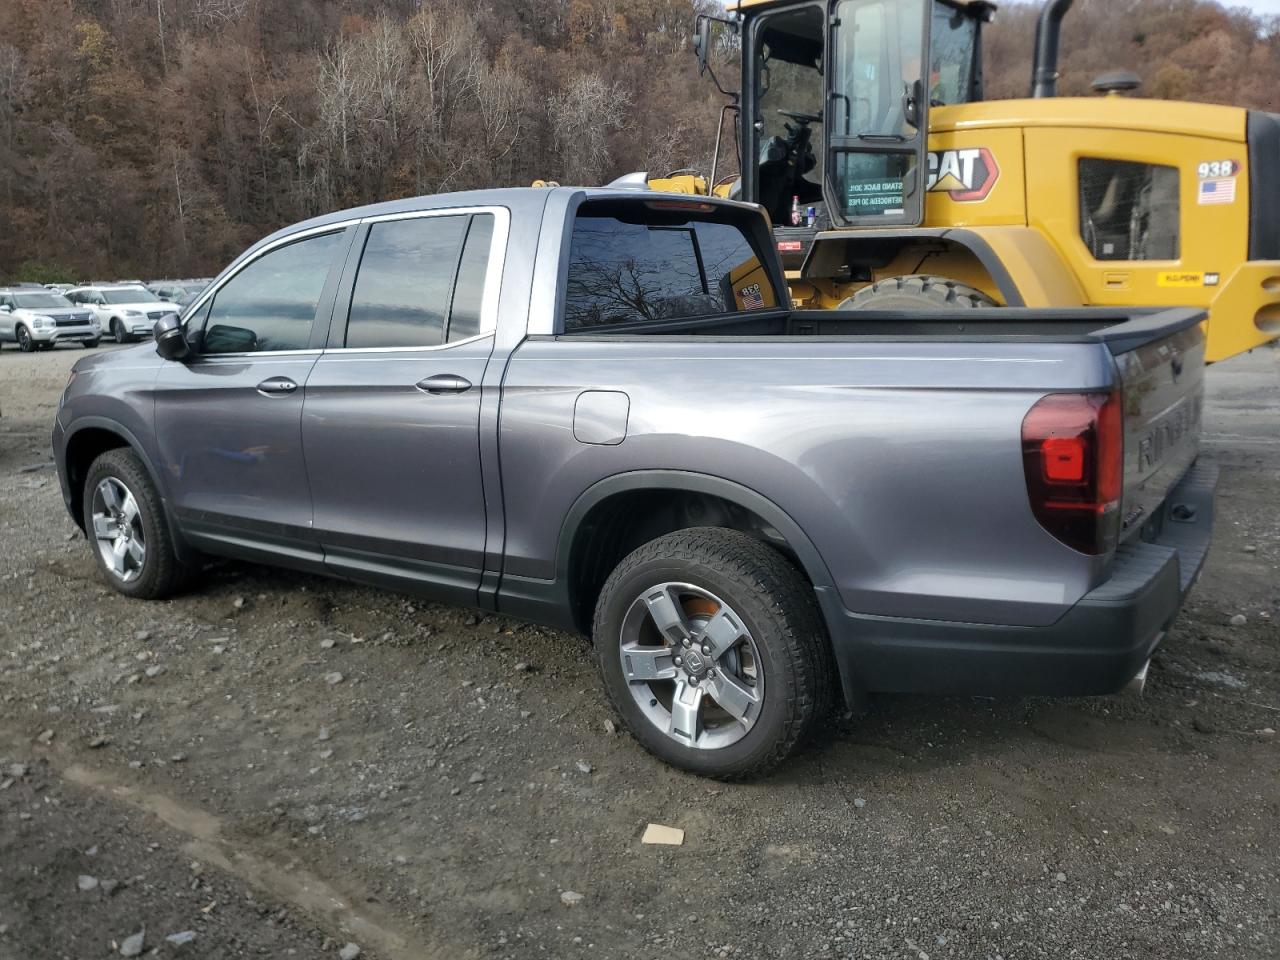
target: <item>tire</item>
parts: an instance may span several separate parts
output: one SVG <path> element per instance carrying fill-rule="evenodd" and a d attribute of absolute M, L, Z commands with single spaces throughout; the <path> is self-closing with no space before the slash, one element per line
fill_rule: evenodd
<path fill-rule="evenodd" d="M 16 326 L 15 334 L 19 348 L 22 352 L 31 353 L 35 348 L 35 344 L 25 326 L 20 324 Z"/>
<path fill-rule="evenodd" d="M 643 747 L 666 763 L 703 776 L 730 780 L 757 777 L 785 761 L 803 742 L 829 702 L 832 680 L 828 642 L 811 587 L 792 564 L 770 547 L 740 532 L 716 528 L 692 528 L 660 537 L 631 552 L 611 573 L 598 599 L 593 624 L 595 654 L 608 698 L 622 722 Z M 653 609 L 676 611 L 666 633 L 660 632 Z M 677 698 L 695 696 L 696 710 L 674 710 Z"/>
<path fill-rule="evenodd" d="M 100 572 L 108 584 L 126 596 L 142 599 L 161 599 L 181 589 L 195 571 L 179 561 L 174 550 L 171 535 L 159 495 L 140 459 L 129 448 L 116 448 L 99 455 L 89 468 L 82 497 L 86 531 Z M 127 517 L 128 529 L 122 560 L 123 575 L 108 563 L 107 556 L 114 554 L 121 537 L 108 534 L 122 530 L 125 524 L 111 517 L 113 513 Z M 100 491 L 105 483 L 115 491 L 119 509 L 112 509 L 112 501 Z M 135 545 L 141 546 L 141 558 L 134 549 Z"/>
<path fill-rule="evenodd" d="M 94 338 L 94 339 L 82 341 L 82 346 L 86 349 L 90 349 L 97 348 L 100 344 L 101 338 Z"/>
<path fill-rule="evenodd" d="M 129 342 L 131 338 L 125 329 L 123 323 L 117 318 L 112 318 L 109 327 L 112 336 L 117 344 L 124 344 Z"/>
<path fill-rule="evenodd" d="M 882 309 L 886 310 L 931 308 L 970 309 L 998 307 L 998 303 L 980 290 L 940 276 L 928 275 L 911 275 L 882 280 L 864 287 L 841 303 L 839 309 Z"/>

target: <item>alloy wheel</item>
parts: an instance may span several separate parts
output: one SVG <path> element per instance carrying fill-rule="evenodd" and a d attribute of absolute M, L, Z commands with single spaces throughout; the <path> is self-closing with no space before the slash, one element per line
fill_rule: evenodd
<path fill-rule="evenodd" d="M 688 583 L 664 582 L 644 591 L 633 601 L 622 622 L 619 653 L 629 691 L 646 719 L 666 736 L 688 748 L 711 750 L 729 746 L 744 737 L 755 724 L 764 702 L 765 682 L 762 657 L 745 623 L 728 604 L 708 590 Z"/>
<path fill-rule="evenodd" d="M 131 582 L 141 575 L 146 561 L 146 546 L 141 514 L 134 495 L 119 477 L 109 476 L 101 480 L 95 489 L 92 504 L 92 530 L 100 556 L 107 570 L 122 582 Z"/>

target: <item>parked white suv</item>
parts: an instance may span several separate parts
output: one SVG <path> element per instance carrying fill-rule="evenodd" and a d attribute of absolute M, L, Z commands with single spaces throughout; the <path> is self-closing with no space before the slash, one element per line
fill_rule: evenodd
<path fill-rule="evenodd" d="M 0 288 L 0 342 L 16 342 L 22 351 L 29 352 L 36 349 L 50 349 L 62 341 L 78 342 L 87 347 L 97 347 L 101 336 L 101 328 L 97 318 L 88 308 L 77 306 L 61 295 L 38 288 Z"/>
<path fill-rule="evenodd" d="M 143 285 L 94 285 L 77 287 L 67 291 L 66 295 L 72 302 L 86 307 L 95 314 L 105 333 L 111 336 L 119 343 L 125 343 L 138 338 L 151 336 L 156 321 L 167 314 L 175 314 L 179 311 L 175 305 L 162 300 Z"/>

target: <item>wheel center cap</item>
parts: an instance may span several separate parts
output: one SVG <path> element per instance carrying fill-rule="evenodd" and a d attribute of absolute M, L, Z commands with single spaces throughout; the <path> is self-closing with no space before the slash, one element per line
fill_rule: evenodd
<path fill-rule="evenodd" d="M 708 664 L 706 659 L 701 653 L 693 649 L 691 649 L 685 652 L 684 661 L 684 666 L 689 674 L 695 676 L 701 674 L 706 668 Z"/>

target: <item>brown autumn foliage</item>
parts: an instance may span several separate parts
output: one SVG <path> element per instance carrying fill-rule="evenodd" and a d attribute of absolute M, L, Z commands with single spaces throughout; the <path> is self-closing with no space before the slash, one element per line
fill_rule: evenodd
<path fill-rule="evenodd" d="M 528 183 L 537 177 L 598 184 L 624 172 L 707 165 L 720 98 L 696 70 L 690 39 L 695 12 L 716 6 L 711 0 L 188 0 L 6 0 L 0 7 L 0 277 L 37 279 L 209 274 L 256 238 L 285 223 L 344 206 L 433 191 Z M 1079 0 L 1065 27 L 1062 93 L 1085 94 L 1094 75 L 1124 66 L 1145 75 L 1143 94 L 1272 109 L 1280 74 L 1280 46 L 1270 24 L 1204 0 Z M 987 35 L 988 91 L 993 96 L 1021 96 L 1028 85 L 1034 7 L 1005 7 Z"/>

